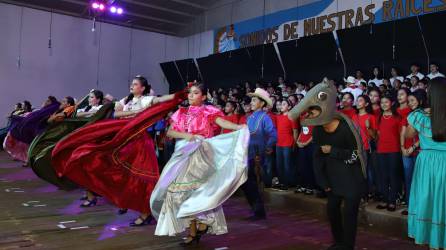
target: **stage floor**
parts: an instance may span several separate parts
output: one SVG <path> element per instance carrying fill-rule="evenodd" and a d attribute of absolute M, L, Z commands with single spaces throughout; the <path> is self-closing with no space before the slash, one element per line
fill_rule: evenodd
<path fill-rule="evenodd" d="M 129 228 L 127 223 L 137 216 L 133 211 L 123 215 L 116 215 L 117 209 L 103 199 L 99 199 L 98 206 L 90 208 L 79 208 L 81 191 L 66 192 L 60 190 L 36 177 L 30 168 L 23 168 L 20 163 L 11 161 L 4 151 L 0 151 L 0 249 L 80 249 L 84 250 L 95 249 L 184 249 L 178 245 L 181 241 L 181 236 L 175 237 L 157 237 L 153 235 L 155 225 L 137 228 Z M 318 218 L 307 212 L 268 204 L 268 220 L 253 222 L 244 220 L 249 214 L 248 206 L 243 197 L 233 197 L 223 206 L 228 223 L 229 233 L 221 236 L 204 236 L 198 246 L 188 248 L 193 249 L 271 249 L 284 250 L 288 249 L 305 250 L 322 250 L 327 248 L 331 242 L 329 227 L 323 218 Z M 358 232 L 357 249 L 363 250 L 382 250 L 386 249 L 399 250 L 426 249 L 416 246 L 408 239 L 387 236 L 366 230 L 362 226 Z M 269 200 L 274 203 L 274 198 Z"/>

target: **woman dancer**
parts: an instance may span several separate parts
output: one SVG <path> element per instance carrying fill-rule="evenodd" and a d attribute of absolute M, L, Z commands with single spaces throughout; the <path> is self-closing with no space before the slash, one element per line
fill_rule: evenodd
<path fill-rule="evenodd" d="M 409 125 L 406 130 L 406 137 L 413 137 L 418 134 L 420 141 L 421 150 L 417 158 L 414 170 L 409 202 L 408 221 L 408 233 L 409 237 L 414 238 L 416 244 L 428 244 L 431 249 L 442 249 L 446 248 L 446 154 L 446 132 L 445 127 L 446 119 L 446 112 L 444 108 L 446 105 L 446 78 L 439 77 L 430 81 L 430 85 L 428 93 L 428 102 L 431 109 L 413 111 L 408 117 L 408 121 Z"/>
<path fill-rule="evenodd" d="M 246 129 L 239 132 L 222 135 L 211 139 L 219 128 L 235 130 L 246 128 L 246 125 L 237 125 L 223 119 L 223 113 L 215 107 L 204 105 L 207 90 L 203 84 L 195 84 L 191 87 L 188 97 L 189 107 L 181 107 L 171 118 L 172 124 L 166 136 L 181 140 L 177 142 L 175 153 L 165 167 L 158 183 L 154 190 L 151 200 L 151 209 L 158 222 L 156 228 L 155 235 L 166 235 L 173 236 L 184 231 L 189 227 L 190 231 L 189 235 L 182 245 L 188 245 L 194 242 L 198 243 L 201 236 L 207 232 L 214 234 L 223 234 L 227 232 L 227 226 L 221 205 L 246 179 L 247 175 L 246 166 L 247 146 L 249 135 Z"/>
<path fill-rule="evenodd" d="M 145 130 L 154 124 L 180 103 L 183 99 L 183 92 L 159 97 L 145 96 L 150 90 L 150 86 L 145 78 L 141 76 L 136 76 L 133 81 L 130 89 L 132 93 L 117 105 L 114 117 L 130 117 L 140 113 L 136 117 L 129 119 L 120 119 L 100 121 L 81 128 L 70 134 L 58 142 L 52 153 L 52 164 L 59 177 L 65 177 L 69 179 L 88 190 L 88 199 L 82 205 L 86 207 L 95 205 L 97 200 L 92 191 L 106 198 L 120 208 L 127 208 L 140 212 L 141 216 L 131 223 L 131 226 L 137 226 L 148 225 L 152 219 L 149 208 L 149 201 L 153 188 L 158 180 L 159 173 L 153 141 Z"/>
<path fill-rule="evenodd" d="M 22 161 L 25 164 L 22 166 L 26 166 L 27 162 L 27 158 L 28 150 L 30 144 L 34 138 L 44 131 L 48 124 L 47 121 L 50 116 L 59 109 L 60 105 L 54 96 L 49 96 L 40 110 L 34 111 L 29 113 L 25 113 L 11 128 L 5 139 L 4 143 L 4 147 L 5 151 L 9 153 L 14 160 Z"/>

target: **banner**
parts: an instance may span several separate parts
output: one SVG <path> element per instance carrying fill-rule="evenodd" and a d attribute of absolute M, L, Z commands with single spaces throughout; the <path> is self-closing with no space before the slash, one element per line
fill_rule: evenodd
<path fill-rule="evenodd" d="M 387 1 L 367 0 L 322 0 L 302 6 L 273 13 L 268 15 L 255 18 L 214 30 L 214 53 L 219 53 L 241 48 L 253 46 L 268 43 L 273 43 L 297 39 L 304 37 L 350 28 L 373 23 L 379 23 L 446 10 L 446 0 L 391 0 Z"/>

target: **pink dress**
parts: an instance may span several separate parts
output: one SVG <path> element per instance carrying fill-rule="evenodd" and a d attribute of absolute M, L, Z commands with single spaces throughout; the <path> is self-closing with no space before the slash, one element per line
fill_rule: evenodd
<path fill-rule="evenodd" d="M 185 152 L 180 155 L 188 157 L 188 159 L 175 161 L 175 152 L 172 158 L 166 166 L 166 169 L 175 168 L 179 168 L 186 161 L 191 163 L 176 172 L 167 188 L 166 195 L 160 208 L 155 235 L 166 235 L 173 236 L 182 232 L 189 227 L 191 220 L 196 220 L 209 226 L 209 234 L 223 234 L 227 232 L 227 226 L 223 210 L 221 206 L 211 210 L 197 213 L 191 216 L 179 218 L 178 215 L 182 204 L 192 196 L 194 192 L 207 182 L 210 177 L 216 172 L 213 164 L 205 164 L 213 158 L 212 148 L 207 143 L 203 143 L 195 152 L 195 156 L 187 156 Z M 219 117 L 223 117 L 223 112 L 212 106 L 191 106 L 186 108 L 182 107 L 171 116 L 172 129 L 179 132 L 188 133 L 201 136 L 208 138 L 215 136 L 221 129 L 214 121 Z M 176 151 L 178 150 L 178 145 L 186 142 L 184 141 L 178 141 L 176 147 Z M 167 182 L 162 176 L 159 181 L 159 183 Z M 162 170 L 164 175 L 166 170 Z M 202 157 L 196 157 L 201 154 Z"/>
<path fill-rule="evenodd" d="M 171 117 L 171 121 L 172 127 L 175 131 L 189 133 L 196 135 L 200 135 L 206 138 L 209 138 L 219 134 L 219 132 L 221 129 L 214 121 L 219 117 L 224 117 L 224 114 L 220 110 L 213 106 L 207 105 L 203 105 L 201 106 L 195 106 L 183 107 L 176 111 Z"/>

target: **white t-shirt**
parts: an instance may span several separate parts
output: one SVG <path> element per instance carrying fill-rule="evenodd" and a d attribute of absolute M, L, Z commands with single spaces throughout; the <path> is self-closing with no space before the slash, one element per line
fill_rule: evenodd
<path fill-rule="evenodd" d="M 445 77 L 442 73 L 438 72 L 434 74 L 432 73 L 431 73 L 426 76 L 430 79 L 433 79 L 439 77 Z"/>
<path fill-rule="evenodd" d="M 126 104 L 125 103 L 126 97 L 120 100 L 119 103 L 122 107 L 123 105 L 123 111 L 132 111 L 144 109 L 148 107 L 152 104 L 153 100 L 156 97 L 152 96 L 143 96 L 139 97 L 135 97 L 130 101 Z"/>
<path fill-rule="evenodd" d="M 303 94 L 301 95 L 305 96 L 307 92 L 304 90 L 301 91 L 297 90 L 296 90 L 295 94 Z"/>
<path fill-rule="evenodd" d="M 402 84 L 404 80 L 404 77 L 400 76 L 395 76 L 397 77 L 393 77 L 389 79 L 392 86 L 394 87 L 394 82 L 397 78 Z"/>
<path fill-rule="evenodd" d="M 363 82 L 366 84 L 367 84 L 366 80 L 362 79 L 355 79 L 355 84 L 356 86 L 360 86 L 360 83 Z"/>
<path fill-rule="evenodd" d="M 86 116 L 84 117 L 90 117 L 94 115 L 103 105 L 99 105 L 97 106 L 92 106 L 87 112 L 86 110 L 88 106 L 84 108 L 80 109 L 77 109 L 77 113 L 86 112 L 90 113 Z"/>
<path fill-rule="evenodd" d="M 424 77 L 425 76 L 421 73 L 419 71 L 416 75 L 412 74 L 412 73 L 405 77 L 409 79 L 413 76 L 416 76 L 420 79 L 418 80 L 422 80 Z"/>
<path fill-rule="evenodd" d="M 357 88 L 354 88 L 348 87 L 344 89 L 340 92 L 344 93 L 348 92 L 352 94 L 353 94 L 354 98 L 354 105 L 358 104 L 357 103 L 357 100 L 360 95 L 362 95 L 363 91 L 361 89 Z"/>
<path fill-rule="evenodd" d="M 383 84 L 383 80 L 382 79 L 374 78 L 375 79 L 370 79 L 368 82 L 369 85 L 371 82 L 376 83 L 374 84 L 378 87 Z"/>

